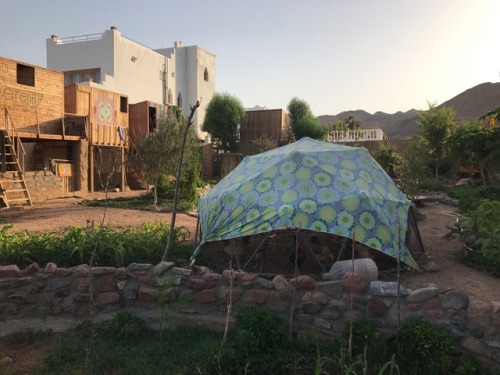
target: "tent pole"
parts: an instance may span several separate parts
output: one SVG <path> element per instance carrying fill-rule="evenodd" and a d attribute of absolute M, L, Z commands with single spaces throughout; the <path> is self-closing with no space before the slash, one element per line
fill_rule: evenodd
<path fill-rule="evenodd" d="M 233 250 L 233 251 L 236 261 L 238 269 L 238 270 L 242 269 L 240 267 L 240 263 L 239 256 L 237 250 L 237 249 L 236 245 L 234 239 L 235 238 L 231 239 L 231 243 Z"/>
<path fill-rule="evenodd" d="M 343 254 L 343 253 L 345 250 L 347 243 L 348 238 L 346 237 L 344 237 L 342 243 L 341 248 L 338 255 L 336 261 L 334 262 L 338 262 Z"/>
<path fill-rule="evenodd" d="M 247 261 L 241 270 L 244 271 L 248 265 L 259 251 L 267 240 L 270 235 L 273 231 L 269 231 L 259 245 L 252 255 Z"/>
<path fill-rule="evenodd" d="M 200 223 L 200 219 L 198 215 L 197 219 L 194 239 L 194 249 L 196 249 L 198 245 L 198 239 Z"/>
<path fill-rule="evenodd" d="M 407 246 L 409 245 L 408 241 L 411 234 L 410 231 L 410 227 L 412 228 L 414 232 L 418 242 L 420 249 L 418 249 L 422 252 L 421 256 L 425 255 L 425 250 L 422 239 L 420 235 L 418 227 L 416 223 L 416 218 L 415 213 L 412 206 L 410 204 L 408 223 L 409 224 L 407 227 L 407 232 L 405 240 Z M 410 254 L 412 253 L 408 246 L 409 251 L 410 250 Z"/>

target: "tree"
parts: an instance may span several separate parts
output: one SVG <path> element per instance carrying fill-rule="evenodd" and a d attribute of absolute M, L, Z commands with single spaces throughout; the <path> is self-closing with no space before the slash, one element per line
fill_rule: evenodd
<path fill-rule="evenodd" d="M 287 107 L 288 112 L 291 118 L 292 124 L 296 122 L 305 117 L 314 117 L 312 111 L 309 106 L 309 104 L 300 98 L 296 97 L 292 98 Z"/>
<path fill-rule="evenodd" d="M 292 124 L 292 130 L 294 134 L 295 139 L 298 140 L 304 137 L 308 137 L 319 140 L 323 140 L 328 132 L 328 129 L 319 122 L 319 120 L 311 116 L 307 116 L 298 120 Z"/>
<path fill-rule="evenodd" d="M 207 107 L 204 121 L 202 126 L 202 130 L 208 132 L 211 136 L 216 148 L 226 151 L 230 151 L 236 140 L 237 127 L 241 122 L 244 117 L 245 113 L 244 107 L 238 98 L 227 93 L 216 93 L 211 100 Z"/>
<path fill-rule="evenodd" d="M 419 112 L 417 122 L 419 126 L 419 139 L 421 139 L 426 146 L 432 165 L 435 171 L 435 178 L 438 179 L 439 169 L 441 167 L 447 156 L 447 138 L 453 131 L 456 126 L 454 121 L 455 113 L 452 108 L 446 107 L 439 109 L 433 104 L 429 104 L 429 110 Z"/>
<path fill-rule="evenodd" d="M 427 179 L 428 175 L 427 171 L 428 159 L 424 143 L 421 138 L 420 140 L 418 135 L 414 135 L 410 140 L 404 151 L 400 154 L 393 155 L 395 158 L 394 171 L 397 178 L 398 184 L 405 193 L 410 199 L 414 199 L 419 193 L 421 184 Z"/>
<path fill-rule="evenodd" d="M 496 171 L 496 166 L 500 165 L 500 128 L 490 128 L 486 129 L 480 121 L 465 123 L 457 127 L 454 131 L 448 138 L 448 143 L 451 156 L 462 165 L 465 165 L 471 171 L 473 167 L 479 167 L 484 186 L 488 181 L 492 181 Z"/>
<path fill-rule="evenodd" d="M 292 124 L 292 131 L 296 140 L 298 140 L 304 137 L 308 137 L 320 140 L 324 139 L 328 131 L 326 127 L 321 124 L 317 118 L 315 118 L 307 102 L 294 96 L 286 107 L 291 118 Z"/>
<path fill-rule="evenodd" d="M 167 260 L 168 254 L 171 248 L 173 241 L 173 237 L 175 229 L 175 225 L 180 182 L 185 151 L 187 146 L 189 145 L 188 141 L 190 133 L 193 134 L 191 126 L 193 123 L 193 119 L 195 112 L 200 105 L 200 101 L 197 101 L 195 105 L 191 107 L 191 111 L 183 130 L 182 135 L 182 141 L 180 149 L 180 153 L 177 168 L 175 187 L 173 206 L 172 210 L 171 219 L 170 229 L 168 238 L 164 253 L 162 258 L 162 262 Z"/>
<path fill-rule="evenodd" d="M 165 116 L 159 116 L 157 130 L 141 137 L 136 141 L 134 153 L 129 157 L 129 163 L 134 166 L 137 172 L 142 175 L 147 183 L 154 186 L 153 193 L 154 200 L 153 204 L 156 208 L 158 200 L 158 187 L 162 178 L 166 176 L 174 176 L 176 171 L 177 162 L 181 151 L 181 142 L 185 125 L 185 120 L 181 114 L 177 115 L 172 112 Z M 196 135 L 192 130 L 187 134 L 186 153 L 190 155 L 194 153 L 199 153 L 199 148 Z M 193 168 L 187 168 L 186 164 L 196 159 L 188 156 L 184 164 L 186 171 Z"/>

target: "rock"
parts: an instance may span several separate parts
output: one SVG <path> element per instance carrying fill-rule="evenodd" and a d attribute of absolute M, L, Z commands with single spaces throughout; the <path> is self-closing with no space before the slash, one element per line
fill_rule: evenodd
<path fill-rule="evenodd" d="M 385 315 L 389 308 L 389 304 L 388 306 L 382 299 L 378 298 L 371 298 L 368 300 L 367 309 L 370 317 L 377 318 L 381 318 Z"/>
<path fill-rule="evenodd" d="M 466 310 L 469 304 L 469 300 L 468 296 L 464 293 L 459 291 L 450 291 L 445 293 L 440 296 L 441 305 L 443 309 L 461 310 Z"/>
<path fill-rule="evenodd" d="M 39 265 L 36 263 L 32 263 L 24 269 L 22 270 L 22 274 L 25 275 L 30 275 L 38 272 L 40 269 Z"/>
<path fill-rule="evenodd" d="M 191 269 L 176 267 L 175 266 L 172 270 L 173 274 L 181 276 L 188 276 L 192 275 L 193 271 Z"/>
<path fill-rule="evenodd" d="M 140 271 L 147 271 L 151 269 L 152 267 L 152 265 L 150 264 L 138 263 L 132 263 L 128 265 L 127 270 L 131 272 Z"/>
<path fill-rule="evenodd" d="M 277 275 L 272 281 L 273 285 L 276 290 L 283 291 L 288 289 L 289 287 L 289 281 L 282 275 Z"/>
<path fill-rule="evenodd" d="M 342 275 L 342 277 L 348 272 L 353 272 L 353 265 L 354 267 L 354 273 L 362 274 L 368 282 L 374 281 L 378 279 L 378 268 L 375 262 L 370 258 L 361 258 L 352 260 L 338 261 L 333 264 L 329 272 L 334 275 Z"/>
<path fill-rule="evenodd" d="M 196 298 L 196 302 L 200 304 L 207 304 L 211 303 L 216 302 L 216 296 L 213 290 L 204 290 L 200 292 L 199 293 Z"/>
<path fill-rule="evenodd" d="M 120 297 L 118 293 L 113 292 L 110 292 L 106 293 L 102 293 L 98 295 L 97 296 L 95 300 L 97 304 L 99 306 L 111 304 L 119 302 Z"/>
<path fill-rule="evenodd" d="M 363 274 L 356 273 L 346 272 L 342 279 L 342 284 L 345 293 L 349 293 L 352 290 L 353 293 L 365 293 L 368 289 L 368 282 Z"/>
<path fill-rule="evenodd" d="M 242 299 L 244 302 L 248 302 L 254 304 L 261 304 L 265 303 L 269 295 L 269 291 L 263 290 L 247 290 L 243 295 Z"/>
<path fill-rule="evenodd" d="M 57 269 L 57 265 L 51 262 L 50 262 L 48 263 L 47 263 L 44 269 L 45 272 L 48 273 L 55 273 Z"/>
<path fill-rule="evenodd" d="M 423 302 L 432 298 L 433 298 L 439 294 L 439 288 L 430 287 L 426 288 L 418 289 L 409 293 L 407 300 L 408 303 L 414 303 Z"/>
<path fill-rule="evenodd" d="M 399 283 L 395 282 L 372 281 L 370 284 L 370 291 L 372 295 L 376 296 L 380 296 L 397 297 L 398 295 L 398 284 Z M 407 296 L 409 292 L 404 287 L 400 285 L 399 290 L 399 296 Z"/>
<path fill-rule="evenodd" d="M 137 283 L 133 283 L 133 284 L 126 285 L 123 289 L 123 297 L 128 300 L 136 300 L 138 297 L 139 286 Z"/>
<path fill-rule="evenodd" d="M 116 272 L 116 268 L 112 267 L 92 267 L 91 270 L 91 274 L 93 275 L 97 275 L 112 274 Z"/>
<path fill-rule="evenodd" d="M 47 284 L 45 286 L 44 290 L 47 291 L 54 291 L 63 288 L 69 287 L 72 281 L 72 278 L 68 277 L 66 278 L 55 278 L 48 280 Z"/>
<path fill-rule="evenodd" d="M 257 283 L 261 288 L 268 289 L 273 289 L 273 282 L 269 280 L 260 277 L 258 278 L 257 279 Z"/>
<path fill-rule="evenodd" d="M 436 273 L 440 271 L 440 267 L 439 266 L 435 261 L 429 261 L 423 266 L 423 270 L 427 272 L 434 273 Z"/>
<path fill-rule="evenodd" d="M 326 282 L 322 282 L 317 284 L 317 290 L 321 292 L 323 292 L 337 299 L 341 299 L 342 297 L 342 282 L 340 281 L 328 281 Z"/>
<path fill-rule="evenodd" d="M 321 305 L 311 300 L 302 303 L 301 306 L 302 311 L 307 314 L 317 314 L 321 309 Z"/>
<path fill-rule="evenodd" d="M 200 290 L 209 289 L 214 287 L 216 283 L 212 280 L 205 280 L 201 278 L 190 278 L 187 282 L 187 286 L 189 289 L 196 290 Z"/>
<path fill-rule="evenodd" d="M 480 355 L 484 355 L 485 349 L 480 340 L 467 336 L 462 339 L 460 343 L 461 347 L 475 354 Z"/>
<path fill-rule="evenodd" d="M 314 289 L 316 285 L 316 280 L 312 277 L 308 275 L 302 275 L 290 280 L 290 285 L 292 285 L 296 287 L 296 289 Z"/>

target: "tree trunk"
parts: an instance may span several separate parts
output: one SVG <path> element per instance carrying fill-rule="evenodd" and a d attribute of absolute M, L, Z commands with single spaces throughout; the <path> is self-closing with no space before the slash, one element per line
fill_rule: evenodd
<path fill-rule="evenodd" d="M 200 103 L 198 100 L 195 105 L 191 106 L 191 110 L 185 130 L 183 136 L 176 178 L 171 220 L 170 227 L 169 235 L 167 241 L 164 253 L 161 262 L 166 261 L 173 242 L 173 237 L 175 230 L 175 225 L 177 205 L 179 188 L 181 175 L 184 152 L 186 142 L 189 129 L 193 122 L 193 118 L 196 110 L 199 107 Z"/>

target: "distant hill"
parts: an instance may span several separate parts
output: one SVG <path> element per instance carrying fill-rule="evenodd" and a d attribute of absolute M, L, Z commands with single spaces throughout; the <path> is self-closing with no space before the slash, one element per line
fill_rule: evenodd
<path fill-rule="evenodd" d="M 318 117 L 321 123 L 326 124 L 332 123 L 339 118 L 345 119 L 352 116 L 361 123 L 361 128 L 380 128 L 391 138 L 403 138 L 416 134 L 418 127 L 417 122 L 418 114 L 418 110 L 412 109 L 406 112 L 397 112 L 393 114 L 378 112 L 371 114 L 363 110 L 345 111 L 335 115 L 323 115 Z M 500 82 L 498 83 L 484 83 L 469 89 L 461 93 L 449 100 L 439 105 L 438 108 L 445 106 L 453 108 L 456 113 L 455 119 L 458 122 L 475 120 L 493 109 L 500 107 Z"/>

